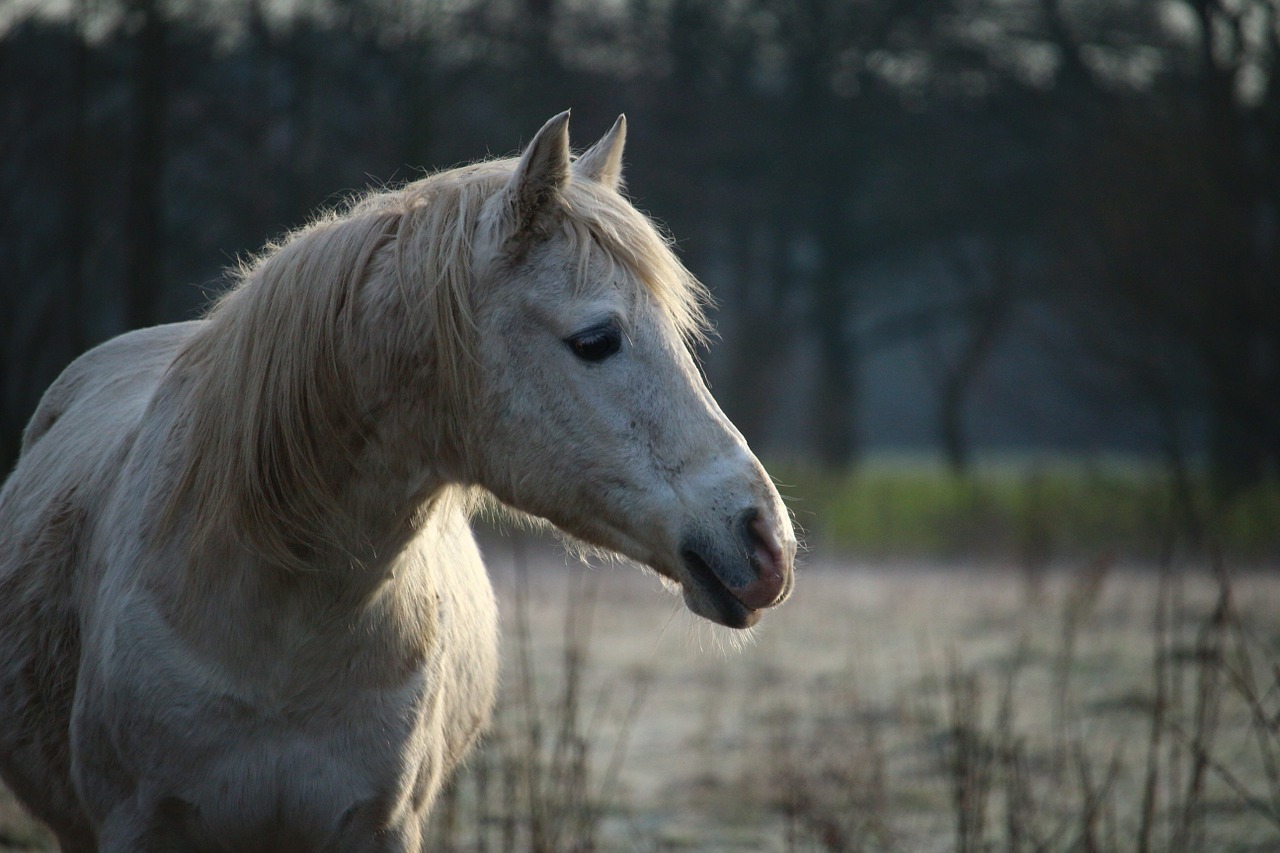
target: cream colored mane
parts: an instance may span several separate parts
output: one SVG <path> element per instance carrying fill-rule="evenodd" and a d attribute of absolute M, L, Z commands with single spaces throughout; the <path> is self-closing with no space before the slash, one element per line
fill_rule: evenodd
<path fill-rule="evenodd" d="M 159 527 L 164 531 L 185 514 L 193 549 L 214 540 L 216 531 L 235 531 L 243 543 L 279 565 L 301 568 L 307 563 L 307 550 L 334 541 L 341 522 L 332 447 L 348 448 L 350 466 L 369 427 L 369 413 L 358 412 L 353 396 L 370 334 L 396 334 L 422 342 L 423 364 L 402 366 L 408 371 L 427 369 L 450 406 L 436 415 L 456 421 L 464 409 L 474 377 L 476 274 L 495 259 L 475 257 L 475 248 L 494 194 L 502 192 L 518 161 L 504 158 L 438 173 L 394 190 L 371 192 L 342 210 L 328 212 L 261 253 L 235 273 L 233 286 L 211 308 L 204 323 L 172 365 L 190 382 L 191 410 L 181 476 Z M 707 291 L 682 265 L 657 227 L 615 191 L 595 181 L 574 178 L 560 191 L 560 215 L 547 238 L 564 240 L 576 263 L 577 288 L 588 289 L 597 259 L 640 282 L 687 342 L 705 335 Z M 363 330 L 360 307 L 371 295 L 399 302 L 391 310 L 405 319 L 393 329 Z"/>

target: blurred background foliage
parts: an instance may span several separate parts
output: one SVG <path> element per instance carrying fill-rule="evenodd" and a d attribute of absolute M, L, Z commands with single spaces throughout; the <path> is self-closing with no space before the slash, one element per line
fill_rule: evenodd
<path fill-rule="evenodd" d="M 0 8 L 0 467 L 8 469 L 40 392 L 79 351 L 129 328 L 193 316 L 220 286 L 220 270 L 350 193 L 491 154 L 511 154 L 554 112 L 573 107 L 575 142 L 587 145 L 623 111 L 631 121 L 627 177 L 633 199 L 669 227 L 687 264 L 715 291 L 722 342 L 703 356 L 715 393 L 754 446 L 793 477 L 799 517 L 811 530 L 853 546 L 944 553 L 997 540 L 1029 554 L 1072 536 L 1146 550 L 1177 512 L 1156 488 L 1176 479 L 1246 554 L 1280 551 L 1280 6 L 1274 0 L 192 0 L 4 0 Z M 883 474 L 885 452 L 937 462 Z M 1013 468 L 978 464 L 992 458 L 1023 460 Z"/>

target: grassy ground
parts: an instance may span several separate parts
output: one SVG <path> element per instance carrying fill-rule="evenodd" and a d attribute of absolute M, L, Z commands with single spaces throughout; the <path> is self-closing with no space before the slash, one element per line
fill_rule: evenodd
<path fill-rule="evenodd" d="M 509 617 L 507 688 L 496 735 L 463 776 L 437 830 L 440 850 L 956 851 L 1272 851 L 1280 848 L 1280 698 L 1275 664 L 1280 646 L 1280 576 L 1256 572 L 1235 579 L 1226 604 L 1216 579 L 1189 566 L 1167 573 L 1104 561 L 1054 567 L 1032 581 L 1008 564 L 879 564 L 811 559 L 792 601 L 771 617 L 744 648 L 734 650 L 655 595 L 655 583 L 622 569 L 566 570 L 547 557 L 533 560 L 524 575 L 504 568 L 496 572 Z"/>
<path fill-rule="evenodd" d="M 485 547 L 504 614 L 504 685 L 495 730 L 436 810 L 433 849 L 463 851 L 1052 851 L 1183 851 L 1280 851 L 1280 572 L 1264 546 L 1225 584 L 1206 559 L 1167 554 L 1154 560 L 1137 545 L 1112 546 L 1114 532 L 1067 535 L 1071 491 L 1042 473 L 1040 508 L 1030 513 L 1025 489 L 977 524 L 952 519 L 953 529 L 891 560 L 880 555 L 933 528 L 926 520 L 896 521 L 874 506 L 838 510 L 841 500 L 889 501 L 889 481 L 832 479 L 808 486 L 796 509 L 815 537 L 793 597 L 746 640 L 697 621 L 652 578 L 628 566 L 584 568 L 545 542 L 493 537 Z M 0 795 L 0 849 L 48 849 L 48 839 Z M 1173 523 L 1154 501 L 1146 517 L 1118 486 L 1112 509 L 1122 530 Z M 949 486 L 923 476 L 914 488 L 922 511 L 947 499 Z M 979 506 L 1001 506 L 998 487 L 980 486 Z M 1242 525 L 1271 537 L 1279 514 Z M 862 543 L 864 557 L 838 557 L 852 540 Z M 1111 525 L 1106 512 L 1089 510 L 1098 525 Z M 1044 533 L 1024 519 L 1048 518 Z"/>

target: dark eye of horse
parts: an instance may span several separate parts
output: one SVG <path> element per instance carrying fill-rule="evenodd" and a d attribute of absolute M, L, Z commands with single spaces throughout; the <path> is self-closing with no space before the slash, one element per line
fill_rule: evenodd
<path fill-rule="evenodd" d="M 622 338 L 620 330 L 612 322 L 604 325 L 591 328 L 566 339 L 566 344 L 577 357 L 585 361 L 594 363 L 603 361 L 618 352 L 621 347 Z"/>

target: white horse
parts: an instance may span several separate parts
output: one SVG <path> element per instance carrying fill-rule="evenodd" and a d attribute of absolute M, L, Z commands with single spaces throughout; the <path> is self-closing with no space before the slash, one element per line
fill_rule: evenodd
<path fill-rule="evenodd" d="M 467 496 L 479 488 L 596 546 L 620 553 L 678 583 L 689 609 L 722 625 L 747 627 L 791 590 L 795 541 L 788 517 L 768 477 L 706 388 L 686 345 L 703 329 L 703 292 L 651 223 L 619 194 L 624 120 L 576 161 L 569 154 L 567 112 L 548 121 L 519 159 L 484 162 L 369 196 L 342 213 L 320 219 L 263 253 L 203 320 L 126 333 L 82 356 L 49 388 L 24 435 L 23 453 L 0 495 L 0 773 L 22 802 L 52 827 L 65 851 L 419 851 L 427 815 L 445 777 L 470 748 L 491 714 L 497 669 L 495 603 L 466 518 Z"/>

